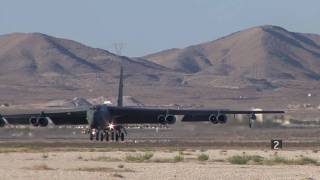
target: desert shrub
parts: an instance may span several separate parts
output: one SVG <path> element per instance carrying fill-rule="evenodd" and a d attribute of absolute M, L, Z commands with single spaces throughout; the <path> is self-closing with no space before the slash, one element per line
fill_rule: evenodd
<path fill-rule="evenodd" d="M 203 153 L 199 155 L 198 158 L 199 161 L 207 161 L 209 158 L 209 156 Z"/>
<path fill-rule="evenodd" d="M 229 158 L 228 161 L 233 164 L 248 164 L 249 162 L 254 164 L 269 165 L 283 164 L 288 165 L 305 165 L 310 164 L 317 165 L 320 163 L 315 159 L 311 159 L 313 158 L 303 156 L 297 159 L 289 159 L 276 155 L 273 157 L 269 159 L 264 158 L 260 156 L 256 155 L 248 156 L 250 155 L 243 155 L 241 156 L 237 155 Z"/>
<path fill-rule="evenodd" d="M 180 155 L 176 155 L 173 159 L 174 162 L 179 162 L 184 161 L 184 159 L 183 155 L 179 154 Z"/>
<path fill-rule="evenodd" d="M 126 161 L 133 162 L 141 162 L 149 160 L 153 157 L 153 153 L 147 152 L 143 154 L 133 155 L 127 155 L 125 158 Z"/>
<path fill-rule="evenodd" d="M 255 155 L 245 155 L 239 156 L 241 155 L 236 155 L 231 157 L 227 160 L 231 163 L 234 164 L 247 164 L 249 161 L 254 163 L 257 164 L 262 164 L 264 160 L 265 159 L 261 156 Z"/>

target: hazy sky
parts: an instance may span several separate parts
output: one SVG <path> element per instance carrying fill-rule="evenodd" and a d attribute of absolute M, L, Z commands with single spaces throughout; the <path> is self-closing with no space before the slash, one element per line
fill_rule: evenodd
<path fill-rule="evenodd" d="M 130 56 L 140 56 L 170 48 L 187 46 L 212 40 L 236 31 L 253 26 L 269 24 L 281 26 L 292 31 L 315 33 L 320 34 L 320 0 L 315 0 L 0 0 L 0 34 L 15 32 L 39 32 L 51 35 L 75 40 L 91 46 L 113 51 L 112 43 L 125 42 L 125 47 L 122 54 Z"/>

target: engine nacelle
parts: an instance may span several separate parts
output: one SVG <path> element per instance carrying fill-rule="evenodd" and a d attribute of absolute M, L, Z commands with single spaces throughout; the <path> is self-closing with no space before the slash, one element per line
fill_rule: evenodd
<path fill-rule="evenodd" d="M 216 116 L 217 115 L 211 114 L 209 117 L 209 121 L 213 123 L 214 124 L 218 124 L 219 122 Z"/>
<path fill-rule="evenodd" d="M 173 115 L 167 115 L 165 119 L 165 122 L 169 124 L 174 124 L 176 121 L 176 117 Z"/>
<path fill-rule="evenodd" d="M 34 117 L 32 117 L 29 119 L 29 123 L 36 127 L 39 126 L 38 118 Z"/>
<path fill-rule="evenodd" d="M 160 124 L 174 124 L 176 121 L 176 117 L 173 115 L 162 115 L 162 114 L 158 116 L 157 119 Z"/>
<path fill-rule="evenodd" d="M 38 117 L 38 124 L 42 127 L 46 127 L 49 123 L 48 119 L 44 117 L 40 117 L 39 119 Z"/>
<path fill-rule="evenodd" d="M 160 124 L 166 124 L 166 119 L 165 115 L 162 115 L 162 114 L 158 116 L 157 119 Z"/>
<path fill-rule="evenodd" d="M 227 116 L 225 114 L 222 114 L 218 115 L 217 119 L 219 123 L 224 124 L 227 122 Z"/>

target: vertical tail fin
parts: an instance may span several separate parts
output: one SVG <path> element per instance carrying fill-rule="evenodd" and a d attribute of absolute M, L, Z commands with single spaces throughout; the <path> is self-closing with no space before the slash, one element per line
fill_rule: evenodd
<path fill-rule="evenodd" d="M 121 66 L 120 73 L 119 85 L 118 94 L 118 100 L 117 105 L 118 107 L 122 107 L 123 105 L 123 66 Z"/>

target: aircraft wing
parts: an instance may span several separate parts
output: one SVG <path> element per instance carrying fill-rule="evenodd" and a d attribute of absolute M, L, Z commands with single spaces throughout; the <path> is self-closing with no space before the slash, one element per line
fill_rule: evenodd
<path fill-rule="evenodd" d="M 109 107 L 110 112 L 113 114 L 123 114 L 140 113 L 155 114 L 159 114 L 163 113 L 175 115 L 192 115 L 192 114 L 196 115 L 213 114 L 217 113 L 226 114 L 271 114 L 284 113 L 284 111 L 278 111 L 280 110 L 274 111 L 265 111 L 251 110 L 238 110 L 218 109 L 173 109 L 155 108 L 151 108 L 145 107 L 147 108 L 140 107 L 142 108 L 136 107 L 118 107 L 114 106 L 116 107 Z"/>
<path fill-rule="evenodd" d="M 43 124 L 41 125 L 45 126 L 49 123 L 51 122 L 56 125 L 75 125 L 88 124 L 86 112 L 86 110 L 61 110 L 57 111 L 47 111 L 49 112 L 43 111 L 39 111 L 39 113 L 15 113 L 1 114 L 2 118 L 0 118 L 0 125 L 4 126 L 5 124 L 20 125 L 25 125 L 30 124 L 32 120 L 39 118 L 41 119 Z"/>
<path fill-rule="evenodd" d="M 209 117 L 212 115 L 216 116 L 216 117 L 220 115 L 239 114 L 253 115 L 260 114 L 277 114 L 284 113 L 284 111 L 265 111 L 233 110 L 208 109 L 171 109 L 149 108 L 125 107 L 108 107 L 111 114 L 117 122 L 125 124 L 130 123 L 137 123 L 135 124 L 144 123 L 159 123 L 160 115 L 165 117 L 169 115 L 184 115 L 183 121 L 209 121 Z"/>
<path fill-rule="evenodd" d="M 257 114 L 273 114 L 284 113 L 284 111 L 249 111 L 247 110 L 243 111 L 237 110 L 215 109 L 166 109 L 162 108 L 132 107 L 121 107 L 113 106 L 107 108 L 112 118 L 116 122 L 120 124 L 125 124 L 162 123 L 160 118 L 165 118 L 169 115 L 173 116 L 176 115 L 184 115 L 183 121 L 209 121 L 209 117 L 212 115 L 217 116 L 221 115 L 238 114 L 256 115 Z M 32 120 L 39 119 L 40 126 L 45 126 L 51 122 L 55 125 L 75 125 L 88 124 L 87 110 L 63 110 L 52 112 L 48 111 L 39 111 L 39 113 L 20 113 L 2 114 L 2 118 L 0 118 L 0 126 L 4 126 L 6 124 L 19 125 L 17 124 L 25 125 L 29 124 L 33 124 Z"/>

